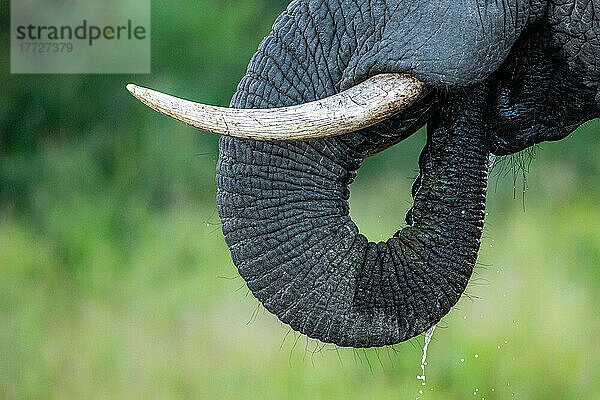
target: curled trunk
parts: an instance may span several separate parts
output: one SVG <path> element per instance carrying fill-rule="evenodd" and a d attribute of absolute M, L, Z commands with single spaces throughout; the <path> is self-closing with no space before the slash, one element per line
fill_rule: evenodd
<path fill-rule="evenodd" d="M 398 343 L 421 333 L 439 321 L 459 299 L 471 275 L 477 256 L 484 217 L 488 154 L 485 148 L 475 100 L 449 102 L 430 120 L 426 147 L 420 157 L 420 175 L 413 188 L 414 204 L 407 217 L 408 225 L 384 242 L 369 242 L 349 217 L 349 186 L 366 153 L 356 151 L 338 138 L 292 143 L 254 142 L 222 137 L 217 172 L 217 200 L 224 233 L 235 264 L 252 292 L 268 310 L 294 329 L 313 338 L 343 346 L 368 347 Z"/>

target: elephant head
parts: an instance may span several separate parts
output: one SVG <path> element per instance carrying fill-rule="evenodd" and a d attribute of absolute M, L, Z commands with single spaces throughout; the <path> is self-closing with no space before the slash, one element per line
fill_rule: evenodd
<path fill-rule="evenodd" d="M 562 139 L 582 123 L 599 115 L 600 2 L 593 0 L 490 0 L 294 0 L 275 22 L 271 33 L 260 45 L 230 104 L 235 110 L 222 110 L 187 102 L 132 86 L 132 93 L 156 109 L 191 124 L 235 137 L 221 137 L 217 170 L 217 203 L 224 234 L 235 264 L 253 294 L 284 323 L 313 338 L 343 346 L 368 347 L 397 343 L 419 334 L 436 324 L 461 297 L 476 261 L 483 224 L 489 154 L 511 154 L 543 141 Z M 385 242 L 369 243 L 349 217 L 349 187 L 364 158 L 405 139 L 426 123 L 428 127 L 427 144 L 419 160 L 420 173 L 413 187 L 414 205 L 405 217 L 407 225 Z"/>

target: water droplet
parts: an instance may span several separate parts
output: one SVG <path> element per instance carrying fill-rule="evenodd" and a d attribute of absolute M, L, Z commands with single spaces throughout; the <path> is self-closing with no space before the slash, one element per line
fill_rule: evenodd
<path fill-rule="evenodd" d="M 501 346 L 499 345 L 496 347 L 499 349 L 501 349 Z"/>
<path fill-rule="evenodd" d="M 466 360 L 463 358 L 461 358 L 460 361 L 462 363 Z"/>
<path fill-rule="evenodd" d="M 477 354 L 475 354 L 474 357 L 477 358 L 480 356 Z"/>
<path fill-rule="evenodd" d="M 491 390 L 493 393 L 495 390 L 495 388 L 492 387 Z"/>
<path fill-rule="evenodd" d="M 464 315 L 463 318 L 465 321 L 467 319 L 467 315 Z"/>
<path fill-rule="evenodd" d="M 507 344 L 507 340 L 505 340 L 504 343 Z"/>

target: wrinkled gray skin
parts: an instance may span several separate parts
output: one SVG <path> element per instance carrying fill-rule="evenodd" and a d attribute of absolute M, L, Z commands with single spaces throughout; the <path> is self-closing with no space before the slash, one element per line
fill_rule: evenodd
<path fill-rule="evenodd" d="M 262 108 L 292 105 L 326 97 L 382 72 L 408 73 L 426 82 L 432 91 L 415 106 L 369 129 L 335 138 L 291 143 L 269 143 L 221 138 L 217 174 L 219 215 L 234 262 L 253 294 L 273 313 L 292 328 L 311 337 L 343 346 L 366 347 L 394 344 L 420 334 L 439 321 L 459 299 L 466 286 L 476 260 L 483 225 L 488 154 L 510 154 L 545 140 L 559 140 L 599 113 L 600 0 L 294 0 L 275 23 L 272 33 L 261 43 L 230 104 L 238 108 Z M 369 243 L 349 217 L 349 186 L 364 158 L 408 137 L 427 122 L 427 144 L 419 160 L 420 174 L 413 187 L 414 205 L 405 218 L 408 225 L 385 242 Z"/>

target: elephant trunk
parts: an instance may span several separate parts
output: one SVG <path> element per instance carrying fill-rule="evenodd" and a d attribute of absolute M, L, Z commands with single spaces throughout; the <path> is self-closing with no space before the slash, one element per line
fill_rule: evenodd
<path fill-rule="evenodd" d="M 300 142 L 260 142 L 221 137 L 217 177 L 217 202 L 226 242 L 230 248 L 234 263 L 252 292 L 268 310 L 294 329 L 310 337 L 342 346 L 369 347 L 399 343 L 423 332 L 439 321 L 459 299 L 467 284 L 477 258 L 484 217 L 488 154 L 476 107 L 470 100 L 452 102 L 442 107 L 429 122 L 427 144 L 420 157 L 420 175 L 413 188 L 414 204 L 407 216 L 408 225 L 384 242 L 369 242 L 349 216 L 349 186 L 366 154 L 356 152 L 338 137 Z"/>

